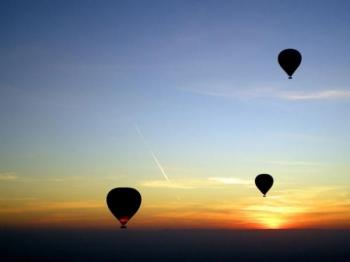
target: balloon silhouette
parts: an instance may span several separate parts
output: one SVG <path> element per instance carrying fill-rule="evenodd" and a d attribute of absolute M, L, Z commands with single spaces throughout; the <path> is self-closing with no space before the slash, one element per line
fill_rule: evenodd
<path fill-rule="evenodd" d="M 291 79 L 293 74 L 299 66 L 301 62 L 302 58 L 300 52 L 294 49 L 286 49 L 282 51 L 281 51 L 278 56 L 278 61 L 283 70 L 288 74 L 290 80 Z"/>
<path fill-rule="evenodd" d="M 259 174 L 255 179 L 255 183 L 258 189 L 262 192 L 264 197 L 266 197 L 266 194 L 272 186 L 273 184 L 273 178 L 271 175 L 267 174 Z"/>
<path fill-rule="evenodd" d="M 139 192 L 133 188 L 122 187 L 118 188 L 113 188 L 107 195 L 106 202 L 107 200 L 107 206 L 114 216 L 118 219 L 121 224 L 121 228 L 125 229 L 128 222 L 138 210 L 141 204 L 141 196 Z"/>

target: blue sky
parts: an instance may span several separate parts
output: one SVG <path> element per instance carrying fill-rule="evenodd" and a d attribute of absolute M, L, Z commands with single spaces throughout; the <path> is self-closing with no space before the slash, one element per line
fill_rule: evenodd
<path fill-rule="evenodd" d="M 257 141 L 255 132 L 265 137 L 278 133 L 293 133 L 312 136 L 317 134 L 340 139 L 347 136 L 349 129 L 347 122 L 349 92 L 347 74 L 350 58 L 346 51 L 349 44 L 349 20 L 346 1 L 331 3 L 327 2 L 289 1 L 243 2 L 231 1 L 175 1 L 171 3 L 134 1 L 128 2 L 96 2 L 62 1 L 55 3 L 46 1 L 30 2 L 15 2 L 3 4 L 1 54 L 2 122 L 6 123 L 2 129 L 6 151 L 13 146 L 14 153 L 27 145 L 33 150 L 32 143 L 41 145 L 48 150 L 53 143 L 64 150 L 71 151 L 68 141 L 73 140 L 78 148 L 90 143 L 92 147 L 103 150 L 109 136 L 117 137 L 125 135 L 127 140 L 122 139 L 123 149 L 128 150 L 136 138 L 128 125 L 136 120 L 156 147 L 164 147 L 170 157 L 172 147 L 178 155 L 183 146 L 190 144 L 198 148 L 234 146 L 240 150 L 252 148 Z M 276 62 L 278 51 L 289 47 L 298 48 L 303 53 L 303 61 L 293 81 L 288 81 Z M 328 90 L 340 90 L 345 92 L 346 99 L 342 94 L 318 99 L 311 97 Z M 287 94 L 311 94 L 310 98 L 302 101 L 283 98 L 283 91 Z M 266 141 L 273 147 L 279 147 L 272 141 Z"/>

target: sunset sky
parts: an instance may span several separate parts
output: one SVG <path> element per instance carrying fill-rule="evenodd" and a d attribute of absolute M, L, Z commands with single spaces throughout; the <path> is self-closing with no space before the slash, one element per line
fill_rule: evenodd
<path fill-rule="evenodd" d="M 112 228 L 120 226 L 107 208 L 105 200 L 108 191 L 116 187 L 135 187 L 141 192 L 143 201 L 140 209 L 129 224 L 129 228 L 236 228 L 240 229 L 271 228 L 350 228 L 350 30 L 349 1 L 225 1 L 0 1 L 0 227 Z M 297 48 L 303 56 L 302 63 L 291 81 L 277 63 L 277 53 L 286 48 Z M 265 199 L 255 187 L 254 178 L 261 173 L 271 174 L 276 182 Z"/>

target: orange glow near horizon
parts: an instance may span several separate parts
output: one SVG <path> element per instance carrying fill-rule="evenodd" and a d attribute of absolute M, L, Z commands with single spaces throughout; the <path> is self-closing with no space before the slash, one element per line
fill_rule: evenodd
<path fill-rule="evenodd" d="M 349 228 L 349 223 L 342 219 L 343 224 L 337 226 L 336 215 L 326 215 L 322 216 L 323 221 L 312 213 L 300 213 L 294 216 L 270 211 L 252 211 L 222 213 L 221 211 L 199 211 L 201 210 L 179 212 L 159 209 L 155 208 L 144 207 L 140 212 L 135 215 L 128 224 L 131 227 L 137 229 L 148 229 L 167 228 L 171 229 L 184 228 L 213 229 L 217 228 L 236 229 L 281 229 L 304 228 L 335 228 L 340 227 Z M 114 228 L 119 226 L 119 222 L 112 216 L 103 204 L 99 205 L 95 203 L 85 203 L 80 206 L 68 204 L 57 205 L 58 209 L 54 210 L 50 206 L 50 210 L 44 210 L 41 207 L 38 211 L 29 210 L 22 212 L 15 212 L 2 217 L 0 222 L 4 225 L 8 225 L 16 227 L 38 227 L 71 228 L 89 228 L 93 229 L 104 228 Z"/>
<path fill-rule="evenodd" d="M 195 188 L 189 189 L 190 185 L 184 185 L 179 182 L 167 183 L 149 183 L 144 187 L 139 187 L 143 197 L 141 208 L 128 224 L 131 227 L 136 229 L 193 228 L 213 229 L 217 228 L 234 229 L 281 229 L 304 228 L 350 228 L 350 207 L 347 199 L 348 195 L 343 188 L 333 187 L 327 187 L 308 188 L 304 190 L 288 190 L 272 193 L 267 198 L 263 198 L 253 189 L 251 195 L 242 196 L 238 198 L 233 196 L 232 185 L 226 185 L 214 184 L 212 179 L 204 185 L 195 180 L 191 185 Z M 0 199 L 0 222 L 1 226 L 22 227 L 48 227 L 71 228 L 114 228 L 119 226 L 119 222 L 110 213 L 105 202 L 104 191 L 95 194 L 99 197 L 87 196 L 72 199 L 50 200 L 50 195 L 47 199 L 29 198 Z"/>

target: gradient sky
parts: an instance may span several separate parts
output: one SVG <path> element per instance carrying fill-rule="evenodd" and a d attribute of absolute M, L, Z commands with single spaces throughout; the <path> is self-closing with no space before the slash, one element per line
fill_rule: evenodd
<path fill-rule="evenodd" d="M 350 82 L 349 78 L 350 58 L 350 3 L 345 1 L 292 1 L 0 1 L 0 226 L 97 227 L 115 227 L 117 223 L 106 207 L 105 196 L 113 187 L 128 186 L 137 188 L 143 196 L 142 208 L 129 224 L 136 228 L 195 228 L 350 228 Z M 290 81 L 277 63 L 277 53 L 286 48 L 296 48 L 303 54 L 303 62 Z M 276 180 L 267 198 L 262 198 L 253 182 L 258 173 L 270 173 Z"/>

